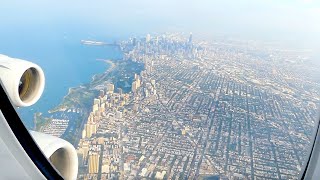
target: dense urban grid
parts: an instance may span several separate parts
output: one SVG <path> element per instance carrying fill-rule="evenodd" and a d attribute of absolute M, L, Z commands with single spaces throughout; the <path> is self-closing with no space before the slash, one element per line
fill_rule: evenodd
<path fill-rule="evenodd" d="M 210 43 L 205 41 L 193 40 L 192 34 L 187 37 L 178 34 L 148 35 L 141 39 L 134 38 L 121 42 L 119 46 L 124 53 L 123 61 L 134 61 L 144 64 L 144 70 L 139 74 L 135 74 L 131 92 L 126 93 L 109 82 L 102 82 L 94 87 L 100 93 L 93 101 L 92 111 L 84 125 L 78 147 L 80 170 L 78 178 L 83 179 L 238 179 L 297 179 L 299 172 L 303 166 L 317 116 L 317 105 L 319 101 L 319 83 L 314 80 L 312 74 L 316 70 L 308 64 L 307 52 L 302 51 L 284 50 L 269 44 L 259 44 L 255 42 L 245 42 L 227 39 Z M 52 127 L 61 124 L 65 127 L 66 121 L 54 120 Z"/>

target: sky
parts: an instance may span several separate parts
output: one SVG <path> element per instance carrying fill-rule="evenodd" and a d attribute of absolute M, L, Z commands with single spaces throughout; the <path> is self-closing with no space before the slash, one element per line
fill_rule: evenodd
<path fill-rule="evenodd" d="M 38 63 L 46 70 L 48 79 L 60 65 L 55 59 L 69 59 L 64 55 L 69 54 L 79 55 L 69 51 L 73 44 L 66 48 L 65 37 L 75 40 L 73 43 L 79 44 L 80 39 L 89 39 L 94 36 L 106 39 L 97 38 L 93 40 L 125 39 L 129 37 L 168 31 L 175 32 L 193 32 L 193 37 L 214 37 L 218 36 L 239 37 L 244 40 L 273 41 L 283 41 L 290 45 L 305 48 L 313 48 L 318 62 L 320 55 L 320 0 L 190 0 L 69 0 L 30 0 L 26 1 L 16 0 L 0 0 L 0 52 L 12 56 L 27 59 Z M 54 87 L 64 76 L 60 78 L 54 77 L 50 81 Z"/>
<path fill-rule="evenodd" d="M 317 45 L 320 38 L 320 0 L 193 0 L 163 0 L 159 1 L 147 0 L 92 0 L 88 1 L 82 0 L 55 1 L 43 0 L 32 0 L 27 2 L 16 0 L 0 1 L 0 35 L 10 33 L 38 29 L 52 29 L 63 28 L 67 26 L 73 26 L 83 30 L 105 32 L 120 37 L 124 34 L 140 34 L 148 32 L 181 31 L 210 34 L 213 35 L 218 34 L 238 36 L 256 39 L 267 39 L 271 40 L 280 39 L 301 42 L 307 44 Z"/>

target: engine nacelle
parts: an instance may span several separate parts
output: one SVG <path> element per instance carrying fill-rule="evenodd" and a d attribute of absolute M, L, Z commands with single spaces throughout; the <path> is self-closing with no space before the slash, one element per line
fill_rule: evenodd
<path fill-rule="evenodd" d="M 0 79 L 2 83 L 5 90 L 13 105 L 20 107 L 30 106 L 37 102 L 43 92 L 45 83 L 45 79 L 43 70 L 37 65 L 33 63 L 24 60 L 12 58 L 4 55 L 0 54 Z M 62 139 L 52 136 L 37 132 L 30 131 L 30 133 L 37 144 L 45 156 L 51 163 L 64 179 L 71 180 L 76 179 L 78 170 L 78 160 L 77 153 L 74 147 L 68 142 Z"/>
<path fill-rule="evenodd" d="M 78 171 L 78 160 L 77 153 L 74 147 L 68 142 L 62 139 L 52 136 L 37 132 L 31 131 L 30 132 L 30 133 L 44 154 L 49 160 L 51 163 L 62 176 L 63 178 L 68 180 L 72 180 L 76 179 Z"/>
<path fill-rule="evenodd" d="M 33 63 L 23 60 L 13 58 L 0 54 L 0 80 L 2 81 L 3 85 L 6 90 L 9 97 L 14 105 L 20 107 L 30 106 L 37 102 L 41 95 L 44 89 L 45 81 L 44 73 L 41 68 L 37 65 Z"/>

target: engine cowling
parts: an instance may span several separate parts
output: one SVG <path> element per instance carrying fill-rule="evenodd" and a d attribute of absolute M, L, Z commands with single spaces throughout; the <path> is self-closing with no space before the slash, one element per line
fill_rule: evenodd
<path fill-rule="evenodd" d="M 37 132 L 33 131 L 30 131 L 30 133 L 44 154 L 49 160 L 51 163 L 62 176 L 63 178 L 68 180 L 72 180 L 76 179 L 78 171 L 78 162 L 77 153 L 73 146 L 68 142 L 62 139 L 52 136 Z"/>
<path fill-rule="evenodd" d="M 42 94 L 44 89 L 45 81 L 44 72 L 38 65 L 24 60 L 12 58 L 5 55 L 0 54 L 0 79 L 5 90 L 13 105 L 19 107 L 31 106 L 38 101 Z M 30 131 L 30 133 L 40 149 L 46 157 L 60 174 L 64 179 L 71 180 L 76 179 L 78 170 L 78 159 L 76 151 L 74 147 L 68 142 L 62 139 L 52 136 L 34 131 Z"/>
<path fill-rule="evenodd" d="M 4 55 L 0 54 L 0 78 L 3 84 L 4 88 L 5 88 L 10 99 L 15 106 L 20 107 L 30 106 L 37 102 L 41 95 L 44 89 L 45 81 L 43 70 L 37 65 L 33 63 L 24 60 L 12 58 Z"/>

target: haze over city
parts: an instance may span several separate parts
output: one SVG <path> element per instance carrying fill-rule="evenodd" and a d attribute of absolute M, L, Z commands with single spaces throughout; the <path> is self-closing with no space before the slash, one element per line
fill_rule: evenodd
<path fill-rule="evenodd" d="M 46 75 L 46 86 L 43 96 L 37 104 L 29 108 L 19 109 L 20 116 L 28 128 L 65 139 L 77 149 L 79 161 L 79 179 L 211 179 L 254 179 L 258 178 L 283 179 L 296 179 L 303 166 L 318 113 L 320 90 L 320 74 L 318 70 L 320 63 L 320 23 L 320 2 L 313 0 L 256 1 L 246 0 L 158 1 L 80 1 L 72 0 L 67 2 L 41 1 L 26 2 L 14 1 L 0 2 L 0 54 L 34 61 L 43 68 Z"/>
<path fill-rule="evenodd" d="M 212 1 L 208 0 L 194 1 L 189 0 L 185 1 L 180 0 L 176 1 L 164 0 L 166 1 L 149 1 L 145 0 L 133 1 L 100 1 L 96 0 L 92 1 L 76 1 L 60 2 L 59 1 L 33 1 L 29 2 L 11 1 L 2 1 L 0 9 L 1 33 L 0 38 L 9 32 L 22 34 L 27 33 L 32 36 L 32 31 L 48 31 L 52 33 L 56 31 L 65 31 L 70 35 L 70 29 L 66 26 L 71 25 L 85 31 L 89 34 L 98 35 L 100 34 L 115 37 L 123 37 L 123 35 L 134 35 L 152 32 L 181 31 L 192 32 L 208 36 L 223 35 L 228 35 L 250 39 L 261 40 L 286 40 L 292 43 L 308 47 L 319 38 L 320 25 L 317 23 L 320 18 L 320 2 L 315 0 L 285 0 L 281 1 L 275 0 L 263 0 L 259 1 L 245 0 L 234 1 L 230 0 L 216 0 Z"/>

